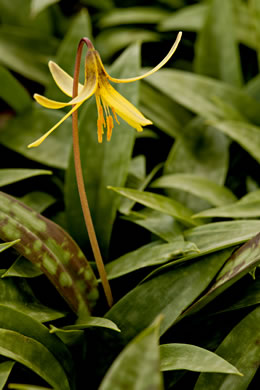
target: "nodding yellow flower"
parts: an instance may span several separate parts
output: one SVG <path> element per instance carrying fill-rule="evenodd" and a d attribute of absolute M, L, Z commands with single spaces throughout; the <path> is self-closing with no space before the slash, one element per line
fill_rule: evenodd
<path fill-rule="evenodd" d="M 154 68 L 141 76 L 124 79 L 117 79 L 110 76 L 106 71 L 102 62 L 99 54 L 90 42 L 85 61 L 85 78 L 84 85 L 78 83 L 78 95 L 67 103 L 55 101 L 38 94 L 34 94 L 35 100 L 44 107 L 52 109 L 59 109 L 68 106 L 73 106 L 69 112 L 44 135 L 34 142 L 27 146 L 30 148 L 38 146 L 62 123 L 88 99 L 95 94 L 98 115 L 97 124 L 98 142 L 102 143 L 102 138 L 105 127 L 107 131 L 107 140 L 109 141 L 111 137 L 114 124 L 114 119 L 119 124 L 117 115 L 127 122 L 131 127 L 135 128 L 139 132 L 143 130 L 142 126 L 153 124 L 150 120 L 144 117 L 142 113 L 112 87 L 109 81 L 116 83 L 127 83 L 139 80 L 151 75 L 161 68 L 169 60 L 176 50 L 181 38 L 182 33 L 179 32 L 175 42 L 166 57 Z M 53 78 L 59 88 L 67 95 L 72 97 L 73 85 L 73 78 L 70 76 L 54 62 L 50 61 L 49 68 Z"/>

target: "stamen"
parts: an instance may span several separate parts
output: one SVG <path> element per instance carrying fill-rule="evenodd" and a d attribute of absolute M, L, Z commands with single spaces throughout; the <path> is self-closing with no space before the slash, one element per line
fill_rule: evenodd
<path fill-rule="evenodd" d="M 111 115 L 110 114 L 107 118 L 107 141 L 110 141 L 112 134 L 112 130 L 114 126 L 113 119 Z"/>
<path fill-rule="evenodd" d="M 118 119 L 114 108 L 112 106 L 111 108 L 112 112 L 117 123 L 120 124 L 119 120 Z"/>
<path fill-rule="evenodd" d="M 103 127 L 100 119 L 98 119 L 97 122 L 97 126 L 98 142 L 101 143 L 102 143 L 102 137 L 103 131 Z"/>

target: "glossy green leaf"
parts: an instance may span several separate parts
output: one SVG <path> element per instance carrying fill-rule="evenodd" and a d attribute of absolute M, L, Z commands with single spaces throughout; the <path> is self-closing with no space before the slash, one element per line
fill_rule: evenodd
<path fill-rule="evenodd" d="M 20 239 L 15 240 L 10 242 L 2 243 L 0 245 L 0 253 L 11 247 L 16 244 L 19 243 Z"/>
<path fill-rule="evenodd" d="M 244 375 L 240 377 L 232 375 L 210 374 L 201 374 L 195 386 L 194 390 L 217 390 L 221 388 L 223 390 L 246 390 L 254 376 L 260 364 L 258 364 L 260 351 L 259 339 L 260 325 L 260 307 L 257 307 L 234 327 L 217 349 L 216 353 L 223 358 L 227 360 L 238 368 L 237 369 Z"/>
<path fill-rule="evenodd" d="M 82 330 L 75 329 L 67 330 L 60 328 L 55 327 L 54 325 L 50 325 L 50 333 L 55 333 L 66 346 L 71 347 L 72 347 L 78 344 L 82 344 L 83 343 L 84 335 L 84 331 Z"/>
<path fill-rule="evenodd" d="M 140 203 L 145 206 L 161 212 L 171 216 L 175 218 L 184 224 L 189 226 L 193 226 L 197 223 L 191 219 L 192 212 L 188 208 L 174 200 L 165 196 L 160 195 L 149 192 L 144 192 L 132 189 L 115 187 L 108 187 L 121 195 Z"/>
<path fill-rule="evenodd" d="M 140 87 L 140 104 L 141 110 L 144 114 L 148 118 L 161 130 L 172 137 L 181 136 L 184 125 L 191 119 L 191 115 L 189 112 L 165 95 L 151 87 L 148 83 L 141 82 Z"/>
<path fill-rule="evenodd" d="M 104 253 L 107 253 L 108 249 L 113 225 L 120 202 L 120 197 L 107 189 L 107 185 L 122 186 L 125 184 L 135 138 L 135 130 L 130 127 L 127 123 L 120 119 L 120 127 L 116 123 L 110 143 L 104 140 L 102 144 L 98 144 L 96 131 L 97 127 L 97 115 L 96 102 L 93 100 L 85 104 L 82 112 L 79 117 L 81 159 L 85 181 L 85 185 L 96 232 L 100 246 Z M 82 246 L 86 245 L 87 234 L 79 201 L 75 179 L 73 155 L 71 155 L 69 168 L 67 172 L 65 189 L 66 211 L 70 232 Z M 134 45 L 124 52 L 113 65 L 110 72 L 113 76 L 122 77 L 127 77 L 138 74 L 138 69 L 140 54 L 140 46 Z M 119 92 L 133 103 L 137 103 L 138 93 L 138 83 L 120 84 Z"/>
<path fill-rule="evenodd" d="M 29 95 L 25 89 L 15 78 L 7 69 L 0 65 L 0 84 L 1 82 L 0 96 L 8 105 L 18 113 L 22 112 L 31 107 L 31 99 Z"/>
<path fill-rule="evenodd" d="M 19 278 L 20 279 L 8 278 L 0 278 L 0 287 L 1 291 L 0 298 L 0 304 L 8 305 L 13 308 L 20 311 L 25 314 L 40 322 L 47 322 L 55 320 L 64 317 L 65 313 L 55 310 L 50 307 L 45 306 L 38 301 L 27 283 L 25 279 Z"/>
<path fill-rule="evenodd" d="M 40 386 L 21 384 L 12 383 L 8 385 L 9 390 L 10 389 L 21 390 L 52 390 L 52 389 Z"/>
<path fill-rule="evenodd" d="M 31 15 L 34 16 L 36 15 L 51 5 L 56 3 L 60 1 L 61 0 L 31 0 Z"/>
<path fill-rule="evenodd" d="M 258 58 L 258 63 L 260 66 L 260 44 L 259 46 L 260 32 L 259 24 L 260 18 L 260 4 L 259 0 L 250 0 L 248 3 L 250 13 L 251 19 L 252 17 L 252 22 L 254 26 L 256 41 L 256 47 Z"/>
<path fill-rule="evenodd" d="M 120 330 L 115 323 L 108 319 L 100 317 L 95 317 L 91 316 L 87 318 L 86 319 L 77 321 L 77 323 L 73 325 L 68 325 L 64 326 L 61 330 L 67 331 L 72 330 L 82 330 L 93 327 L 104 328 L 112 330 L 118 332 L 120 332 Z M 50 333 L 55 333 L 57 328 L 53 327 L 52 326 Z"/>
<path fill-rule="evenodd" d="M 200 74 L 222 80 L 230 84 L 238 87 L 242 85 L 242 74 L 239 55 L 238 46 L 235 37 L 233 2 L 224 0 L 209 0 L 209 7 L 204 22 L 197 39 L 195 47 L 195 71 Z"/>
<path fill-rule="evenodd" d="M 260 150 L 260 128 L 251 124 L 243 122 L 233 121 L 218 121 L 214 123 L 214 127 L 220 131 L 227 135 L 237 142 L 256 159 L 256 161 L 260 162 L 259 152 Z"/>
<path fill-rule="evenodd" d="M 145 6 L 147 7 L 135 7 L 119 8 L 115 8 L 109 12 L 99 20 L 98 24 L 101 29 L 118 25 L 133 24 L 154 24 L 158 23 L 165 17 L 169 14 L 167 11 L 160 8 Z"/>
<path fill-rule="evenodd" d="M 151 184 L 151 187 L 168 188 L 175 188 L 183 190 L 191 193 L 201 198 L 206 200 L 213 205 L 220 206 L 235 202 L 237 198 L 233 194 L 232 192 L 225 187 L 219 185 L 212 181 L 198 175 L 185 173 L 187 174 L 177 174 L 167 175 L 163 176 L 156 180 Z"/>
<path fill-rule="evenodd" d="M 9 360 L 2 363 L 0 363 L 0 389 L 3 390 L 7 380 L 10 374 L 15 363 L 16 362 L 10 361 Z"/>
<path fill-rule="evenodd" d="M 234 218 L 255 218 L 260 217 L 260 212 L 259 208 L 260 204 L 260 200 L 253 201 L 243 202 L 239 201 L 231 205 L 215 208 L 203 211 L 193 216 L 195 218 L 209 218 L 213 217 Z"/>
<path fill-rule="evenodd" d="M 61 366 L 56 359 L 44 345 L 37 341 L 13 331 L 4 329 L 0 329 L 0 354 L 10 358 L 24 365 L 33 371 L 41 377 L 48 383 L 55 388 L 61 388 L 65 390 L 69 390 L 70 386 L 66 375 Z"/>
<path fill-rule="evenodd" d="M 219 222 L 211 223 L 193 228 L 188 230 L 184 232 L 185 239 L 192 242 L 196 244 L 200 251 L 215 251 L 224 248 L 242 243 L 254 237 L 260 230 L 260 220 L 243 220 L 241 221 L 237 221 Z"/>
<path fill-rule="evenodd" d="M 180 104 L 206 119 L 213 119 L 226 118 L 226 113 L 221 106 L 215 104 L 216 98 L 222 101 L 227 105 L 232 107 L 242 115 L 256 123 L 260 123 L 259 116 L 259 111 L 260 103 L 253 99 L 241 90 L 225 83 L 221 81 L 214 80 L 208 77 L 179 70 L 161 69 L 160 71 L 152 75 L 146 81 L 171 98 Z M 174 85 L 174 88 L 169 88 L 169 85 Z"/>
<path fill-rule="evenodd" d="M 219 185 L 223 185 L 227 174 L 229 158 L 229 141 L 225 135 L 218 132 L 212 127 L 202 118 L 196 117 L 187 124 L 182 130 L 182 135 L 174 144 L 170 152 L 165 164 L 164 174 L 194 174 L 211 181 Z M 199 211 L 209 207 L 208 201 L 200 199 L 192 193 L 188 193 L 180 189 L 166 189 L 166 193 L 176 200 L 184 204 L 188 207 L 195 211 Z"/>
<path fill-rule="evenodd" d="M 134 251 L 126 254 L 110 262 L 106 265 L 106 269 L 107 273 L 109 279 L 113 279 L 126 274 L 145 267 L 154 265 L 158 265 L 166 262 L 175 258 L 183 256 L 188 255 L 193 252 L 199 253 L 199 251 L 193 243 L 189 242 L 182 242 L 179 241 L 171 243 L 163 244 L 157 242 L 153 242 L 142 247 L 141 247 Z"/>
<path fill-rule="evenodd" d="M 61 43 L 55 56 L 53 59 L 57 64 L 69 74 L 73 77 L 74 71 L 74 67 L 76 55 L 76 52 L 80 39 L 85 36 L 92 39 L 91 23 L 89 15 L 86 9 L 83 8 L 72 20 L 70 27 Z M 45 93 L 46 96 L 59 101 L 66 101 L 65 95 L 59 89 L 55 83 L 52 79 L 51 75 L 49 73 L 49 81 L 47 89 Z M 80 73 L 80 79 L 83 83 L 84 77 L 84 68 L 82 65 Z M 46 127 L 46 131 L 50 128 Z"/>
<path fill-rule="evenodd" d="M 130 213 L 131 214 L 123 219 L 136 223 L 138 225 L 143 227 L 167 242 L 171 242 L 176 240 L 182 232 L 181 226 L 174 218 L 170 216 L 148 208 L 141 210 L 143 211 L 138 213 L 134 212 Z"/>
<path fill-rule="evenodd" d="M 52 173 L 51 171 L 36 169 L 30 169 L 15 168 L 11 169 L 0 169 L 0 186 L 4 186 L 10 184 L 15 183 L 22 180 L 36 176 L 43 175 L 51 175 Z"/>
<path fill-rule="evenodd" d="M 241 278 L 251 270 L 258 266 L 260 262 L 260 234 L 258 234 L 250 240 L 236 251 L 233 254 L 228 260 L 218 275 L 215 281 L 208 292 L 200 298 L 200 300 L 193 305 L 188 311 L 188 313 L 197 311 L 211 301 L 217 296 L 228 288 Z"/>
<path fill-rule="evenodd" d="M 20 255 L 15 262 L 0 276 L 3 278 L 12 276 L 19 277 L 32 278 L 37 276 L 42 275 L 43 272 L 34 264 L 29 261 Z"/>
<path fill-rule="evenodd" d="M 45 192 L 35 191 L 28 193 L 19 199 L 25 204 L 33 209 L 38 212 L 41 213 L 47 209 L 50 206 L 56 202 L 55 198 L 49 194 Z"/>
<path fill-rule="evenodd" d="M 71 120 L 67 119 L 63 125 L 48 138 L 46 140 L 40 147 L 28 149 L 27 145 L 44 134 L 52 126 L 61 119 L 63 113 L 57 110 L 48 110 L 34 107 L 32 111 L 27 112 L 12 119 L 7 122 L 1 132 L 0 137 L 0 143 L 12 150 L 21 154 L 30 159 L 52 167 L 66 169 L 68 162 L 72 139 Z"/>
<path fill-rule="evenodd" d="M 226 250 L 202 257 L 199 261 L 186 264 L 176 268 L 167 269 L 167 272 L 155 276 L 151 279 L 145 281 L 132 290 L 115 304 L 105 316 L 115 322 L 121 330 L 121 334 L 124 340 L 129 340 L 146 327 L 160 313 L 164 316 L 161 327 L 161 334 L 163 334 L 169 327 L 173 325 L 180 315 L 205 289 L 209 285 L 216 274 L 230 255 L 230 250 Z"/>
<path fill-rule="evenodd" d="M 56 336 L 50 334 L 48 328 L 41 324 L 41 323 L 20 311 L 13 308 L 0 303 L 0 329 L 7 329 L 13 331 L 37 341 L 43 345 L 52 353 L 62 366 L 67 374 L 71 378 L 68 380 L 73 380 L 73 361 L 71 355 L 67 349 Z"/>
<path fill-rule="evenodd" d="M 96 284 L 96 280 L 92 270 L 81 250 L 68 234 L 57 225 L 34 211 L 15 199 L 3 193 L 0 193 L 0 214 L 1 218 L 0 229 L 0 236 L 3 240 L 16 239 L 20 238 L 20 242 L 14 246 L 19 253 L 35 264 L 42 270 L 62 296 L 67 302 L 75 313 L 82 316 L 88 315 L 98 296 L 98 292 Z"/>
<path fill-rule="evenodd" d="M 173 344 L 166 344 L 160 345 L 161 365 L 161 371 L 180 370 L 186 370 L 204 372 L 215 372 L 229 374 L 240 374 L 236 368 L 227 361 L 220 357 L 216 354 L 212 352 L 194 345 L 184 344 L 179 344 L 175 343 Z"/>
<path fill-rule="evenodd" d="M 123 390 L 127 389 L 146 390 L 150 389 L 159 390 L 163 390 L 162 378 L 160 372 L 160 356 L 158 342 L 159 337 L 160 317 L 155 322 L 146 329 L 141 332 L 138 336 L 127 345 L 114 362 L 106 374 L 98 390 Z"/>
<path fill-rule="evenodd" d="M 159 40 L 159 35 L 156 33 L 148 30 L 142 29 L 122 27 L 118 27 L 105 30 L 100 32 L 96 38 L 95 48 L 99 51 L 103 61 L 106 61 L 118 51 L 124 49 L 129 45 L 138 42 L 153 42 Z M 132 76 L 129 73 L 127 77 Z"/>

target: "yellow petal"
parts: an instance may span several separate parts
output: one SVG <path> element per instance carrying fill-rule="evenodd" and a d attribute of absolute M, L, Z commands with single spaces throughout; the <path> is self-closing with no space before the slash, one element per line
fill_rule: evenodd
<path fill-rule="evenodd" d="M 105 72 L 110 81 L 117 83 L 127 83 L 135 81 L 140 80 L 151 75 L 157 71 L 165 65 L 173 55 L 177 48 L 182 36 L 182 32 L 179 32 L 175 41 L 172 47 L 169 52 L 163 60 L 155 67 L 149 71 L 144 74 L 140 76 L 124 79 L 117 79 L 110 76 L 105 70 L 102 62 L 98 54 L 98 56 L 97 56 L 99 64 Z"/>
<path fill-rule="evenodd" d="M 98 92 L 107 106 L 109 106 L 123 119 L 131 126 L 135 128 L 139 131 L 142 131 L 142 126 L 144 126 L 152 123 L 151 121 L 144 117 L 142 113 L 131 103 L 121 95 L 111 86 L 106 78 L 103 77 L 98 80 L 100 80 L 100 84 Z"/>
<path fill-rule="evenodd" d="M 47 132 L 37 140 L 32 143 L 28 145 L 28 148 L 36 147 L 40 145 L 57 127 L 62 123 L 75 111 L 79 108 L 82 103 L 79 103 L 73 107 L 61 120 L 57 123 Z"/>
<path fill-rule="evenodd" d="M 49 61 L 49 68 L 53 78 L 58 87 L 67 95 L 71 97 L 72 97 L 73 83 L 73 78 L 54 62 L 53 61 Z M 78 90 L 80 93 L 83 87 L 83 86 L 80 82 L 78 86 Z"/>

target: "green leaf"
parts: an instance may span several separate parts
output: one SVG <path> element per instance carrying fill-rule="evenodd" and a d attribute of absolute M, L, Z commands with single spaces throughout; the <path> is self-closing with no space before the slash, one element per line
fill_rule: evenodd
<path fill-rule="evenodd" d="M 178 236 L 182 233 L 182 229 L 180 224 L 172 217 L 154 210 L 148 208 L 144 208 L 141 212 L 135 213 L 137 212 L 133 212 L 128 216 L 122 219 L 128 220 L 138 225 L 143 227 L 159 237 L 165 241 L 170 242 L 175 241 Z"/>
<path fill-rule="evenodd" d="M 43 175 L 50 175 L 53 173 L 50 171 L 38 169 L 30 169 L 14 168 L 12 169 L 0 169 L 0 186 L 4 186 L 10 184 L 15 183 L 22 180 L 36 176 Z"/>
<path fill-rule="evenodd" d="M 41 377 L 48 383 L 55 388 L 61 388 L 65 390 L 69 390 L 70 386 L 67 377 L 59 363 L 45 346 L 39 342 L 31 338 L 10 330 L 0 329 L 0 354 L 10 358 L 24 365 L 33 371 Z"/>
<path fill-rule="evenodd" d="M 56 202 L 56 199 L 48 193 L 44 192 L 37 191 L 34 191 L 29 193 L 18 199 L 22 202 L 32 208 L 39 213 L 41 213 L 44 211 L 50 206 Z"/>
<path fill-rule="evenodd" d="M 0 253 L 11 247 L 16 244 L 19 243 L 20 239 L 15 240 L 10 242 L 2 243 L 0 245 Z"/>
<path fill-rule="evenodd" d="M 236 251 L 233 254 L 228 260 L 218 275 L 215 281 L 208 292 L 201 297 L 199 301 L 194 304 L 187 312 L 188 313 L 192 312 L 193 313 L 199 310 L 211 301 L 217 296 L 243 277 L 246 274 L 256 267 L 260 262 L 260 233 L 259 233 Z"/>
<path fill-rule="evenodd" d="M 154 24 L 158 23 L 165 17 L 170 13 L 160 8 L 147 6 L 145 7 L 135 7 L 119 8 L 115 8 L 99 19 L 98 24 L 101 29 L 118 25 L 133 24 Z"/>
<path fill-rule="evenodd" d="M 161 335 L 174 324 L 180 315 L 205 289 L 209 285 L 216 274 L 230 255 L 230 250 L 226 250 L 209 255 L 200 258 L 200 260 L 195 262 L 186 264 L 176 268 L 168 268 L 166 272 L 158 274 L 151 279 L 145 281 L 132 290 L 115 304 L 105 316 L 115 322 L 121 330 L 121 334 L 124 341 L 129 340 L 146 327 L 160 313 L 164 316 L 161 327 Z"/>
<path fill-rule="evenodd" d="M 235 202 L 237 198 L 233 194 L 232 192 L 225 187 L 219 185 L 212 181 L 198 175 L 185 173 L 183 174 L 177 174 L 167 175 L 163 176 L 156 180 L 151 184 L 151 187 L 168 188 L 175 188 L 183 190 L 191 193 L 201 198 L 206 200 L 213 205 L 220 206 Z"/>
<path fill-rule="evenodd" d="M 244 220 L 242 221 L 237 221 L 219 222 L 211 223 L 193 228 L 185 231 L 184 234 L 186 240 L 194 243 L 198 247 L 200 251 L 215 251 L 224 248 L 242 243 L 254 237 L 260 230 L 260 220 Z"/>
<path fill-rule="evenodd" d="M 146 390 L 150 389 L 159 390 L 163 390 L 162 379 L 160 372 L 160 358 L 158 342 L 159 336 L 159 330 L 161 318 L 159 317 L 153 324 L 139 334 L 135 339 L 131 341 L 119 355 L 106 374 L 98 390 L 123 390 L 127 389 Z"/>
<path fill-rule="evenodd" d="M 8 385 L 9 390 L 10 389 L 21 390 L 52 390 L 52 389 L 40 386 L 29 385 L 25 384 L 18 384 L 12 383 Z"/>
<path fill-rule="evenodd" d="M 7 380 L 10 374 L 15 363 L 16 362 L 10 361 L 6 361 L 2 363 L 0 363 L 0 389 L 3 390 Z"/>
<path fill-rule="evenodd" d="M 31 107 L 31 99 L 28 93 L 25 89 L 15 78 L 7 69 L 0 65 L 0 84 L 1 82 L 0 96 L 8 105 L 18 113 L 20 113 Z"/>
<path fill-rule="evenodd" d="M 195 71 L 201 74 L 222 80 L 230 84 L 238 87 L 242 85 L 242 74 L 239 55 L 238 46 L 235 37 L 235 28 L 233 6 L 233 2 L 224 0 L 210 0 L 209 6 L 203 26 L 198 35 L 195 47 Z"/>
<path fill-rule="evenodd" d="M 229 374 L 234 374 L 241 375 L 236 368 L 227 361 L 212 352 L 194 345 L 184 344 L 166 344 L 160 345 L 161 365 L 161 371 L 180 370 L 186 370 L 204 372 L 215 372 Z"/>
<path fill-rule="evenodd" d="M 260 351 L 259 339 L 260 325 L 260 307 L 258 307 L 254 310 L 236 325 L 216 350 L 217 354 L 237 367 L 237 369 L 244 375 L 240 377 L 232 375 L 214 374 L 201 374 L 195 386 L 194 390 L 217 390 L 221 388 L 221 390 L 245 390 L 247 389 L 257 370 L 259 365 L 258 363 Z"/>
<path fill-rule="evenodd" d="M 17 152 L 30 159 L 52 167 L 66 169 L 68 162 L 72 139 L 71 120 L 67 119 L 60 129 L 54 132 L 51 137 L 48 137 L 44 143 L 40 147 L 28 149 L 27 145 L 44 134 L 50 128 L 61 119 L 64 113 L 57 111 L 33 107 L 33 111 L 29 111 L 10 120 L 6 124 L 2 130 L 1 128 L 0 141 L 3 145 L 16 152 Z"/>
<path fill-rule="evenodd" d="M 217 98 L 233 108 L 246 118 L 256 123 L 260 123 L 259 114 L 260 103 L 253 99 L 240 89 L 236 88 L 221 81 L 214 80 L 208 77 L 179 70 L 161 69 L 160 71 L 150 76 L 147 82 L 155 87 L 160 91 L 168 96 L 178 103 L 189 109 L 193 112 L 207 119 L 217 119 L 221 118 L 226 119 L 226 113 L 220 105 L 216 105 L 215 100 Z M 174 88 L 169 88 L 169 85 L 174 85 Z"/>
<path fill-rule="evenodd" d="M 20 255 L 15 262 L 1 275 L 1 278 L 10 277 L 10 276 L 19 277 L 31 278 L 36 277 L 40 275 L 42 275 L 42 271 L 35 265 Z"/>
<path fill-rule="evenodd" d="M 250 15 L 252 19 L 252 23 L 254 26 L 256 42 L 256 47 L 258 58 L 258 65 L 260 65 L 260 46 L 259 42 L 260 36 L 260 30 L 259 26 L 260 16 L 260 4 L 259 0 L 250 0 L 248 3 L 248 4 Z"/>
<path fill-rule="evenodd" d="M 31 0 L 31 14 L 33 17 L 35 16 L 51 5 L 56 3 L 60 1 L 61 0 Z"/>
<path fill-rule="evenodd" d="M 129 45 L 138 42 L 151 42 L 158 41 L 161 39 L 157 33 L 147 30 L 139 28 L 134 28 L 121 27 L 117 28 L 113 28 L 105 30 L 100 32 L 96 38 L 95 48 L 99 51 L 103 61 L 106 61 L 117 52 L 125 48 Z M 129 78 L 131 75 L 128 75 Z M 137 74 L 133 75 L 136 76 Z"/>
<path fill-rule="evenodd" d="M 55 320 L 64 317 L 64 313 L 60 312 L 49 307 L 43 305 L 38 301 L 27 283 L 25 279 L 21 279 L 7 278 L 4 279 L 0 278 L 0 287 L 1 291 L 0 298 L 0 304 L 7 305 L 15 309 L 20 311 L 29 316 L 40 322 L 47 322 Z"/>
<path fill-rule="evenodd" d="M 168 135 L 174 138 L 182 135 L 183 126 L 191 119 L 191 115 L 189 112 L 165 95 L 151 87 L 148 83 L 142 82 L 140 84 L 140 104 L 141 110 L 159 129 L 163 131 Z"/>
<path fill-rule="evenodd" d="M 0 228 L 0 236 L 3 240 L 16 239 L 20 238 L 20 242 L 14 246 L 18 252 L 40 268 L 54 285 L 61 295 L 67 302 L 73 311 L 78 315 L 88 315 L 98 296 L 98 292 L 96 284 L 96 280 L 92 270 L 81 250 L 68 234 L 57 225 L 51 221 L 32 210 L 15 199 L 3 193 L 0 193 L 0 215 L 1 219 Z"/>
<path fill-rule="evenodd" d="M 120 197 L 107 189 L 107 185 L 122 186 L 125 184 L 135 138 L 135 130 L 122 120 L 119 128 L 115 123 L 115 128 L 110 143 L 105 140 L 100 145 L 97 140 L 96 127 L 97 114 L 95 101 L 86 103 L 86 104 L 80 116 L 80 136 L 81 160 L 85 182 L 86 191 L 88 198 L 95 228 L 99 243 L 105 254 L 108 250 L 113 225 L 120 202 Z M 85 246 L 87 237 L 75 179 L 74 165 L 73 156 L 71 155 L 70 163 L 66 178 L 65 190 L 66 210 L 70 232 L 82 246 Z M 113 65 L 111 72 L 117 77 L 127 77 L 138 74 L 138 69 L 140 54 L 140 46 L 134 45 L 124 52 Z M 119 92 L 133 103 L 137 103 L 138 83 L 130 83 L 128 84 L 121 84 Z"/>
<path fill-rule="evenodd" d="M 21 335 L 28 337 L 37 341 L 46 347 L 50 353 L 54 356 L 61 365 L 69 377 L 73 382 L 73 361 L 71 356 L 68 350 L 59 339 L 55 336 L 50 334 L 48 328 L 46 327 L 36 320 L 25 314 L 18 309 L 17 311 L 15 307 L 6 306 L 5 304 L 0 304 L 0 328 L 5 329 L 19 333 Z"/>
<path fill-rule="evenodd" d="M 197 248 L 193 243 L 189 242 L 184 242 L 178 241 L 172 243 L 162 244 L 157 242 L 153 242 L 142 247 L 141 247 L 134 251 L 126 254 L 108 263 L 106 266 L 107 275 L 109 279 L 113 279 L 126 274 L 145 267 L 154 265 L 158 265 L 166 262 L 175 258 L 183 256 L 188 255 L 192 252 L 199 252 Z"/>
<path fill-rule="evenodd" d="M 213 217 L 234 218 L 255 218 L 260 217 L 260 212 L 259 208 L 260 204 L 260 200 L 254 201 L 241 201 L 241 200 L 233 204 L 216 208 L 209 209 L 201 212 L 193 216 L 195 218 L 209 218 Z"/>
<path fill-rule="evenodd" d="M 115 187 L 109 187 L 108 188 L 113 190 L 121 195 L 140 203 L 145 206 L 161 212 L 171 216 L 175 218 L 184 224 L 188 226 L 193 226 L 197 223 L 191 219 L 192 211 L 176 201 L 168 197 L 148 192 L 144 192 L 132 189 Z"/>
<path fill-rule="evenodd" d="M 260 162 L 259 152 L 260 150 L 260 128 L 251 124 L 243 122 L 235 121 L 230 121 L 225 121 L 218 122 L 218 121 L 214 122 L 214 127 L 218 130 L 222 132 L 230 137 L 237 142 L 256 159 L 257 162 Z"/>
<path fill-rule="evenodd" d="M 118 332 L 120 332 L 120 330 L 115 323 L 108 319 L 100 317 L 95 317 L 91 316 L 83 320 L 79 319 L 76 324 L 72 325 L 68 325 L 64 326 L 61 330 L 67 331 L 72 330 L 82 330 L 93 327 L 104 328 L 112 330 Z M 50 333 L 55 333 L 57 328 L 53 327 L 52 326 Z"/>

